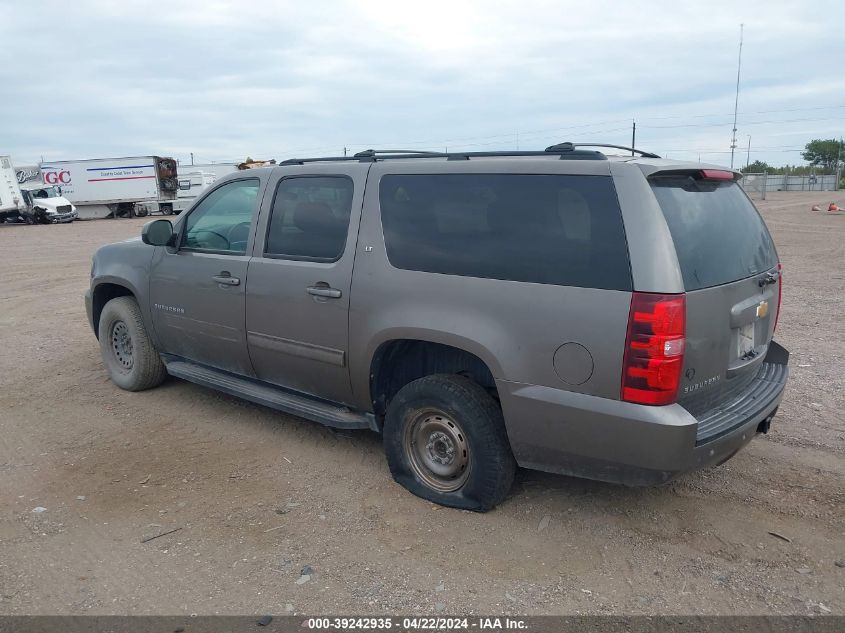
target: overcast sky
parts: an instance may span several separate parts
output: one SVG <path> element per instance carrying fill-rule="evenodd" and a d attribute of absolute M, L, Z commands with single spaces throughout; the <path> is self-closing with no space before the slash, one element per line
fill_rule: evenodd
<path fill-rule="evenodd" d="M 736 165 L 745 165 L 748 138 L 751 134 L 751 157 L 777 165 L 802 163 L 799 150 L 809 139 L 845 136 L 845 77 L 842 62 L 845 46 L 845 1 L 682 2 L 444 1 L 405 2 L 401 0 L 261 2 L 40 1 L 0 0 L 0 35 L 6 59 L 0 67 L 0 154 L 11 154 L 16 164 L 48 160 L 157 154 L 201 162 L 332 154 L 369 147 L 435 149 L 537 149 L 565 140 L 631 144 L 631 119 L 637 120 L 637 146 L 673 157 L 729 164 L 740 22 L 745 23 Z"/>

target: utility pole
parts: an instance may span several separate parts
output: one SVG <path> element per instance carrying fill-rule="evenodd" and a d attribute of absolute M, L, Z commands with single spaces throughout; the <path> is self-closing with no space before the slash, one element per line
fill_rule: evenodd
<path fill-rule="evenodd" d="M 746 135 L 748 136 L 747 153 L 746 170 L 747 172 L 750 162 L 750 151 L 751 139 L 751 135 Z"/>
<path fill-rule="evenodd" d="M 635 120 L 632 119 L 632 136 L 631 149 L 632 147 L 631 155 L 633 156 L 635 155 L 634 148 L 635 150 L 636 134 L 636 124 Z"/>
<path fill-rule="evenodd" d="M 738 100 L 740 81 L 741 62 L 744 28 L 744 24 L 740 24 L 740 36 L 736 88 L 734 117 L 731 146 L 731 169 L 734 165 L 734 153 L 737 146 L 736 140 L 737 124 Z"/>
<path fill-rule="evenodd" d="M 348 147 L 344 146 L 343 151 L 343 156 L 346 157 L 347 155 L 347 148 Z"/>
<path fill-rule="evenodd" d="M 191 161 L 191 166 L 195 165 L 194 164 L 194 156 L 193 152 L 190 153 Z"/>

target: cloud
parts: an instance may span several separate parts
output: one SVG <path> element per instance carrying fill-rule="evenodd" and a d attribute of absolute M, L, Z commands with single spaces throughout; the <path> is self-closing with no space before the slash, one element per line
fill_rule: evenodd
<path fill-rule="evenodd" d="M 143 2 L 9 3 L 0 6 L 0 37 L 15 59 L 0 69 L 2 153 L 11 153 L 17 162 L 154 153 L 213 160 L 334 153 L 381 145 L 482 149 L 537 148 L 564 140 L 629 143 L 631 119 L 638 120 L 638 146 L 678 157 L 727 163 L 732 124 L 739 21 L 746 23 L 738 138 L 740 147 L 752 135 L 752 156 L 773 163 L 800 162 L 799 148 L 812 136 L 840 136 L 845 120 L 845 88 L 832 47 L 845 16 L 845 6 L 835 2 L 815 2 L 811 11 L 799 3 L 747 1 L 682 4 L 674 2 L 447 1 L 407 2 L 209 2 L 205 0 L 162 5 Z"/>

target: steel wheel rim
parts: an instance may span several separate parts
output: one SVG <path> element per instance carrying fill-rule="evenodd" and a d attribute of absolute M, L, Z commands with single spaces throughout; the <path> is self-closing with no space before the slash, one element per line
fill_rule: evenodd
<path fill-rule="evenodd" d="M 123 370 L 128 372 L 132 369 L 134 362 L 134 347 L 128 326 L 122 321 L 116 321 L 111 325 L 110 332 L 110 338 L 112 354 Z"/>
<path fill-rule="evenodd" d="M 452 417 L 439 410 L 427 409 L 415 415 L 405 429 L 403 444 L 406 456 L 415 474 L 428 486 L 440 492 L 453 492 L 463 486 L 469 476 L 470 468 L 470 450 L 466 435 Z"/>

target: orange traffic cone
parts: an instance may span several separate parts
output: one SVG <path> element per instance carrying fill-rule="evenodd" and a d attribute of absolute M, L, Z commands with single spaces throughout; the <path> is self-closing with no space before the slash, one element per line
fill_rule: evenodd
<path fill-rule="evenodd" d="M 833 202 L 831 202 L 828 208 L 828 212 L 832 212 L 841 211 L 841 209 Z"/>

